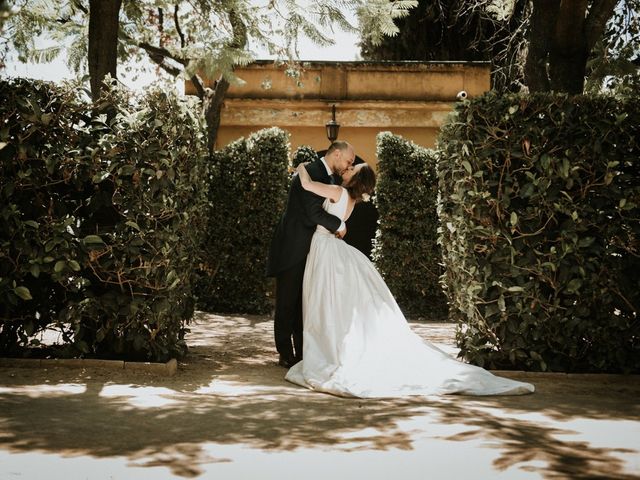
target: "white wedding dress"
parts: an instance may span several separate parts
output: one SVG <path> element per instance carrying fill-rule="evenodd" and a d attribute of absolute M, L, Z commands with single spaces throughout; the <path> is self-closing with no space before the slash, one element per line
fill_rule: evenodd
<path fill-rule="evenodd" d="M 366 256 L 335 236 L 323 227 L 319 226 L 314 234 L 306 263 L 303 287 L 303 315 L 304 327 L 303 360 L 292 367 L 285 376 L 286 380 L 311 389 L 341 396 L 368 398 L 399 397 L 412 395 L 451 394 L 488 395 L 517 395 L 534 392 L 534 385 L 498 377 L 481 368 L 458 361 L 420 337 L 412 331 L 383 279 Z M 345 218 L 348 202 L 347 192 L 344 188 L 340 200 L 334 203 L 325 200 L 324 209 L 340 218 Z"/>

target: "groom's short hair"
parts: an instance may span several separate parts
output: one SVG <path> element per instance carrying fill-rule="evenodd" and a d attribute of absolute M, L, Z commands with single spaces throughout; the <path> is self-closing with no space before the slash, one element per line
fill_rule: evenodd
<path fill-rule="evenodd" d="M 344 151 L 350 149 L 348 148 L 352 148 L 350 144 L 348 142 L 344 141 L 337 140 L 332 142 L 327 151 L 325 155 L 329 155 L 335 151 L 336 150 L 340 150 Z"/>

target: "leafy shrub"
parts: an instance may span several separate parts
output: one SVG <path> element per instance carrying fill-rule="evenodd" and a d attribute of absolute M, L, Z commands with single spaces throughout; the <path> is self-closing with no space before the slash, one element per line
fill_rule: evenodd
<path fill-rule="evenodd" d="M 37 82 L 8 80 L 0 83 L 3 98 L 8 98 L 0 110 L 3 124 L 0 141 L 7 144 L 0 151 L 2 186 L 0 281 L 1 323 L 0 341 L 8 351 L 23 346 L 28 336 L 54 323 L 62 331 L 69 348 L 62 354 L 137 359 L 162 360 L 184 353 L 185 324 L 193 314 L 192 280 L 206 196 L 206 143 L 198 106 L 156 89 L 137 100 L 116 89 L 101 100 L 101 108 L 114 114 L 91 116 L 90 107 L 80 96 L 80 90 Z"/>
<path fill-rule="evenodd" d="M 212 168 L 208 179 L 210 186 L 209 222 L 202 250 L 204 255 L 198 283 L 198 307 L 207 311 L 253 313 L 268 313 L 273 309 L 272 281 L 265 276 L 266 262 L 273 229 L 282 211 L 286 197 L 289 179 L 287 171 L 289 151 L 288 134 L 276 127 L 255 132 L 247 139 L 240 139 L 214 154 Z"/>
<path fill-rule="evenodd" d="M 640 364 L 638 309 L 640 302 L 640 199 L 639 138 L 640 110 L 637 99 L 621 102 L 609 97 L 570 97 L 559 95 L 505 96 L 487 95 L 460 105 L 439 138 L 440 156 L 438 171 L 441 194 L 441 242 L 446 272 L 443 279 L 451 307 L 451 315 L 462 324 L 457 336 L 462 355 L 473 363 L 494 367 L 562 371 L 638 371 Z"/>
<path fill-rule="evenodd" d="M 294 170 L 300 163 L 313 162 L 319 158 L 318 153 L 311 147 L 306 145 L 302 145 L 296 149 L 293 155 L 293 159 L 292 166 Z"/>
<path fill-rule="evenodd" d="M 68 153 L 82 143 L 83 132 L 73 128 L 82 121 L 87 109 L 81 104 L 76 91 L 57 89 L 43 82 L 12 80 L 0 82 L 0 186 L 0 352 L 17 353 L 20 344 L 28 341 L 27 337 L 45 328 L 55 320 L 69 298 L 80 298 L 82 289 L 63 270 L 80 271 L 79 240 L 72 230 L 77 222 L 75 212 L 82 208 L 83 196 L 74 194 L 79 189 L 73 174 L 78 168 L 84 169 Z"/>
<path fill-rule="evenodd" d="M 379 214 L 379 228 L 376 235 L 373 257 L 376 265 L 405 314 L 433 319 L 446 315 L 447 307 L 439 281 L 442 271 L 440 250 L 437 244 L 437 180 L 435 170 L 435 155 L 433 151 L 418 146 L 400 137 L 383 131 L 377 138 L 378 178 L 375 200 Z"/>

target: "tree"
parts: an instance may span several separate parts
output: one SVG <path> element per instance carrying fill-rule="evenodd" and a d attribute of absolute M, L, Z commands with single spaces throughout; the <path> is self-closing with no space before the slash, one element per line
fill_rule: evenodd
<path fill-rule="evenodd" d="M 612 15 L 618 0 L 602 0 L 590 2 L 586 0 L 539 0 L 533 3 L 529 34 L 529 47 L 525 67 L 526 81 L 530 91 L 561 91 L 574 94 L 583 93 L 588 57 L 596 43 L 603 35 L 607 22 Z"/>
<path fill-rule="evenodd" d="M 122 0 L 89 0 L 88 54 L 88 63 L 92 96 L 94 100 L 98 98 L 104 85 L 104 78 L 109 74 L 113 79 L 117 79 L 117 57 L 119 16 Z"/>
<path fill-rule="evenodd" d="M 260 2 L 245 0 L 224 0 L 213 2 L 209 0 L 124 0 L 119 20 L 118 55 L 126 70 L 131 61 L 151 59 L 158 69 L 173 78 L 182 78 L 190 80 L 202 102 L 207 123 L 210 151 L 215 146 L 222 102 L 231 83 L 240 81 L 233 73 L 235 67 L 248 64 L 255 58 L 255 49 L 261 48 L 270 54 L 290 62 L 295 67 L 287 71 L 291 76 L 296 76 L 297 40 L 301 35 L 306 35 L 319 45 L 333 44 L 330 35 L 334 26 L 347 30 L 356 30 L 345 18 L 344 10 L 351 9 L 357 11 L 359 18 L 367 23 L 374 39 L 397 31 L 392 19 L 402 16 L 418 2 L 412 1 L 375 0 L 310 0 L 306 2 L 287 0 Z M 80 74 L 85 67 L 84 54 L 87 50 L 87 0 L 30 0 L 28 6 L 24 0 L 12 23 L 15 34 L 15 46 L 24 59 L 32 61 L 47 61 L 62 53 L 61 44 L 68 43 L 68 64 Z M 34 39 L 44 32 L 54 39 L 54 46 L 40 51 L 35 48 Z"/>
<path fill-rule="evenodd" d="M 494 89 L 503 90 L 519 84 L 522 79 L 522 72 L 514 67 L 513 57 L 517 57 L 523 36 L 522 28 L 525 0 L 514 1 L 513 12 L 508 21 L 498 22 L 484 10 L 479 8 L 470 8 L 470 2 L 462 0 L 443 0 L 436 2 L 429 0 L 420 0 L 417 7 L 410 11 L 408 15 L 396 21 L 399 31 L 398 35 L 384 38 L 378 45 L 373 45 L 364 31 L 360 45 L 363 59 L 374 60 L 460 61 L 492 61 L 492 85 Z"/>
<path fill-rule="evenodd" d="M 0 32 L 2 31 L 4 24 L 4 22 L 8 19 L 10 12 L 10 8 L 8 2 L 5 0 L 0 0 Z"/>
<path fill-rule="evenodd" d="M 5 23 L 11 15 L 11 8 L 6 0 L 0 0 L 0 35 L 4 28 Z M 0 68 L 1 70 L 4 66 L 6 51 L 6 44 L 7 42 L 0 39 Z"/>
<path fill-rule="evenodd" d="M 361 55 L 366 60 L 430 60 L 443 61 L 452 60 L 459 61 L 488 60 L 487 42 L 491 35 L 479 22 L 480 16 L 474 13 L 465 19 L 464 26 L 459 20 L 458 12 L 460 5 L 460 0 L 446 0 L 439 2 L 420 0 L 415 8 L 406 16 L 397 20 L 398 34 L 384 39 L 376 46 L 367 35 L 360 42 Z"/>
<path fill-rule="evenodd" d="M 585 90 L 591 92 L 598 92 L 604 88 L 608 91 L 623 95 L 636 95 L 640 88 L 640 1 L 636 0 L 619 4 L 608 23 L 604 35 L 596 44 L 587 63 L 587 79 Z"/>
<path fill-rule="evenodd" d="M 405 18 L 398 21 L 401 33 L 396 37 L 384 40 L 382 48 L 372 49 L 363 41 L 363 54 L 365 58 L 373 53 L 377 58 L 429 60 L 469 60 L 484 59 L 492 61 L 492 87 L 498 90 L 505 90 L 524 85 L 531 91 L 555 91 L 571 93 L 583 93 L 586 78 L 593 74 L 593 80 L 586 84 L 591 92 L 599 90 L 605 83 L 627 86 L 637 75 L 637 56 L 640 49 L 639 30 L 640 0 L 515 0 L 433 1 L 421 0 L 420 5 Z"/>

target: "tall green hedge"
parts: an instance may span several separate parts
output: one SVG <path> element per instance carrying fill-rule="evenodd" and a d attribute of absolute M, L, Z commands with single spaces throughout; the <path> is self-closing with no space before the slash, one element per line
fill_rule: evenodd
<path fill-rule="evenodd" d="M 202 249 L 204 257 L 200 269 L 200 278 L 198 284 L 198 308 L 208 311 L 250 313 L 267 313 L 273 309 L 272 281 L 265 277 L 266 261 L 272 233 L 283 208 L 286 197 L 289 179 L 288 170 L 289 146 L 287 133 L 277 128 L 270 128 L 254 133 L 246 139 L 239 139 L 215 154 L 208 180 L 210 186 L 209 211 L 209 220 Z"/>
<path fill-rule="evenodd" d="M 161 360 L 184 353 L 185 323 L 191 318 L 194 307 L 192 285 L 206 196 L 206 140 L 198 106 L 156 89 L 137 99 L 117 89 L 103 98 L 100 105 L 111 115 L 91 115 L 91 107 L 79 88 L 22 80 L 1 80 L 0 85 L 0 182 L 0 346 L 5 354 L 20 354 L 33 334 L 49 326 L 60 329 L 68 345 L 56 355 Z"/>
<path fill-rule="evenodd" d="M 640 324 L 637 317 L 640 304 L 640 140 L 640 105 L 637 99 L 622 102 L 610 97 L 569 97 L 560 95 L 500 96 L 490 94 L 460 105 L 439 138 L 440 157 L 438 171 L 441 194 L 441 241 L 446 272 L 444 277 L 452 315 L 462 324 L 457 336 L 462 355 L 473 363 L 494 367 L 560 371 L 624 372 L 640 370 Z"/>
<path fill-rule="evenodd" d="M 442 271 L 440 249 L 437 243 L 437 218 L 436 207 L 438 194 L 434 152 L 388 132 L 381 132 L 377 138 L 378 180 L 375 199 L 379 214 L 379 228 L 376 235 L 373 253 L 374 261 L 405 314 L 430 319 L 439 319 L 446 316 L 447 306 L 439 281 Z"/>
<path fill-rule="evenodd" d="M 295 150 L 292 157 L 292 168 L 296 168 L 300 163 L 304 163 L 316 161 L 319 157 L 315 149 L 307 145 L 302 145 Z"/>

